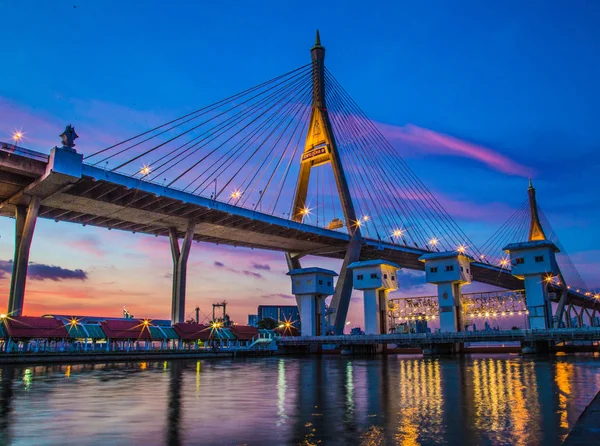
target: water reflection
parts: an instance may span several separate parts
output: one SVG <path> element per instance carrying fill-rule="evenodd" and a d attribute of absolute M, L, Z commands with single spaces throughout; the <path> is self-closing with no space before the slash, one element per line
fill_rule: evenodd
<path fill-rule="evenodd" d="M 180 422 L 182 418 L 181 408 L 182 404 L 182 391 L 183 365 L 180 361 L 175 361 L 169 366 L 170 378 L 169 383 L 168 406 L 167 415 L 168 413 L 166 444 L 175 446 L 181 444 L 180 430 L 181 430 Z"/>
<path fill-rule="evenodd" d="M 477 357 L 457 359 L 431 359 L 391 356 L 387 358 L 308 357 L 300 358 L 268 358 L 210 361 L 178 361 L 89 365 L 6 367 L 1 368 L 0 405 L 0 444 L 38 444 L 42 437 L 46 444 L 80 444 L 83 437 L 96 444 L 249 444 L 305 444 L 415 445 L 430 444 L 507 444 L 515 445 L 559 444 L 584 408 L 600 388 L 600 360 L 590 356 L 566 357 L 534 361 L 516 356 Z"/>

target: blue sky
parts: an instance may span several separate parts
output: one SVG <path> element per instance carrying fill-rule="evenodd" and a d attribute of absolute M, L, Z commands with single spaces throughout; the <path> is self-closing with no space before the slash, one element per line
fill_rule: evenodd
<path fill-rule="evenodd" d="M 14 129 L 25 131 L 25 147 L 48 152 L 67 123 L 74 124 L 80 136 L 77 148 L 86 154 L 307 63 L 317 27 L 327 50 L 327 66 L 359 105 L 378 124 L 425 183 L 436 192 L 469 235 L 482 242 L 524 201 L 528 175 L 534 178 L 541 205 L 589 285 L 600 286 L 596 273 L 600 256 L 600 236 L 594 223 L 600 216 L 596 174 L 600 165 L 600 115 L 599 6 L 598 2 L 371 2 L 327 2 L 316 6 L 302 2 L 92 2 L 0 2 L 3 32 L 0 50 L 5 64 L 0 83 L 0 140 L 8 140 Z M 77 293 L 87 292 L 74 305 L 82 310 L 119 312 L 122 304 L 140 308 L 148 292 L 152 293 L 151 317 L 168 316 L 170 258 L 166 243 L 140 236 L 41 221 L 35 237 L 31 261 L 87 271 L 87 279 L 37 280 L 27 286 L 31 313 L 50 310 L 54 298 L 59 309 L 70 308 Z M 240 256 L 226 249 L 199 245 L 191 259 L 206 270 L 218 270 L 213 261 L 220 261 L 236 272 L 257 270 L 264 278 L 243 277 L 247 287 L 231 314 L 239 320 L 260 303 L 289 303 L 289 288 L 280 254 L 250 252 Z M 208 310 L 213 299 L 241 293 L 223 283 L 206 284 L 199 276 L 191 280 L 189 304 Z M 0 255 L 3 261 L 12 258 L 13 220 L 0 220 Z M 157 251 L 134 265 L 122 259 L 151 248 Z M 141 286 L 130 278 L 153 276 L 154 286 Z M 431 146 L 431 134 L 456 141 Z M 400 131 L 418 139 L 417 144 L 393 137 Z M 252 270 L 254 256 L 271 269 Z M 352 305 L 351 317 L 360 320 L 360 305 Z M 112 294 L 100 308 L 101 290 Z M 489 162 L 489 154 L 503 157 L 499 163 Z"/>

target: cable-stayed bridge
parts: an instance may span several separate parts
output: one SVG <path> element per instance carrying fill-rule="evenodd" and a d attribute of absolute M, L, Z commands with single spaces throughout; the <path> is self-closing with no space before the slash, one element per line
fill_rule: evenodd
<path fill-rule="evenodd" d="M 256 86 L 107 147 L 82 155 L 75 150 L 76 133 L 70 125 L 61 136 L 64 142 L 48 156 L 4 142 L 0 151 L 0 214 L 16 217 L 16 243 L 9 309 L 14 315 L 22 312 L 29 251 L 37 217 L 81 224 L 170 237 L 173 257 L 173 322 L 184 321 L 187 260 L 192 240 L 285 252 L 290 270 L 300 269 L 301 258 L 307 254 L 344 259 L 331 304 L 336 332 L 342 332 L 354 281 L 349 266 L 359 261 L 383 259 L 404 268 L 425 270 L 422 256 L 434 253 L 454 252 L 469 255 L 472 280 L 510 290 L 523 289 L 523 280 L 511 274 L 511 263 L 503 251 L 505 245 L 530 239 L 532 225 L 547 225 L 539 215 L 535 194 L 479 250 L 324 65 L 325 51 L 318 36 L 310 63 Z M 596 302 L 568 261 L 564 269 L 551 273 L 545 286 L 562 306 L 573 305 L 595 311 Z M 547 240 L 557 243 L 549 228 Z"/>

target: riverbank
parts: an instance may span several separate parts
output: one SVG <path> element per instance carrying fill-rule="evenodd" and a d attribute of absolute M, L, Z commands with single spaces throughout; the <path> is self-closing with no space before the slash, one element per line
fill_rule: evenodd
<path fill-rule="evenodd" d="M 6 354 L 0 355 L 0 364 L 48 364 L 108 362 L 151 361 L 165 360 L 184 359 L 225 358 L 269 356 L 276 353 L 267 351 L 222 351 L 218 352 L 210 351 L 151 351 L 117 352 L 97 352 L 85 352 L 69 353 L 65 352 L 57 353 L 28 353 Z"/>

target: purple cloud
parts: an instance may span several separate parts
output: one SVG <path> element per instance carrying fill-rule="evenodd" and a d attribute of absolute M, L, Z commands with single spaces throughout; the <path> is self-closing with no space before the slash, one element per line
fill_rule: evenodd
<path fill-rule="evenodd" d="M 58 282 L 64 280 L 79 280 L 83 281 L 88 279 L 88 273 L 81 269 L 77 269 L 73 270 L 53 265 L 48 265 L 36 263 L 29 263 L 27 274 L 29 279 L 42 281 L 47 279 Z M 5 278 L 8 273 L 12 273 L 13 265 L 12 259 L 11 261 L 0 261 L 0 278 Z"/>
<path fill-rule="evenodd" d="M 261 270 L 270 271 L 271 269 L 270 265 L 266 264 L 261 264 L 254 262 L 252 264 L 252 268 L 254 269 Z"/>

